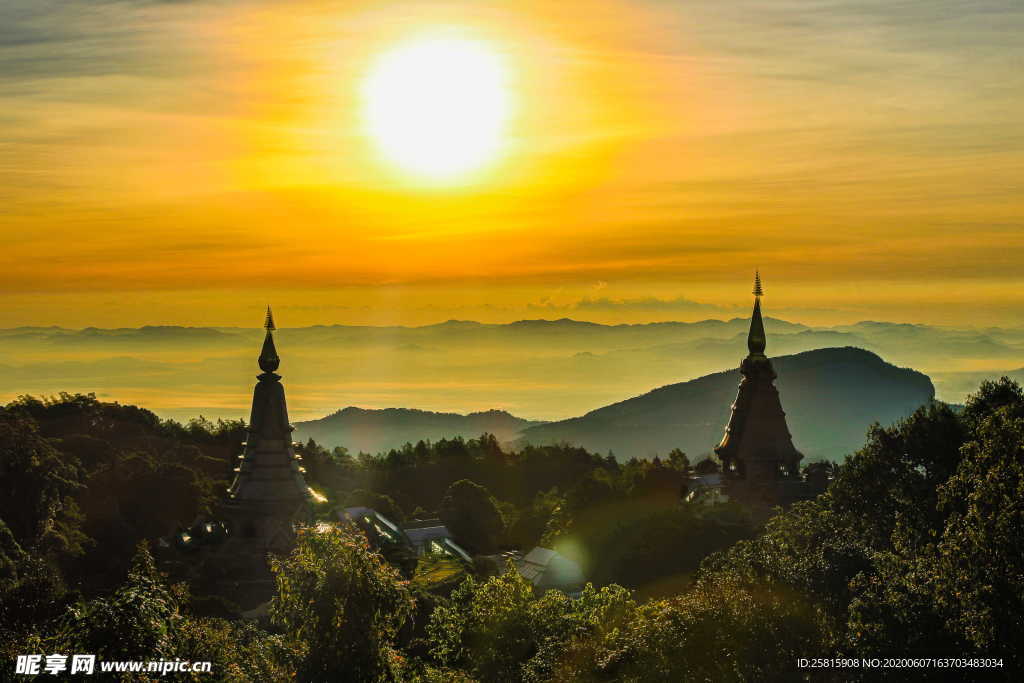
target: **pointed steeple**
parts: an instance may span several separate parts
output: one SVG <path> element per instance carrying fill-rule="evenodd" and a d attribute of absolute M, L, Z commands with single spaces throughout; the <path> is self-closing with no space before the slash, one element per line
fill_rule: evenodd
<path fill-rule="evenodd" d="M 287 555 L 294 546 L 297 526 L 312 524 L 315 495 L 305 482 L 301 457 L 296 451 L 298 444 L 293 443 L 285 393 L 280 375 L 274 373 L 279 361 L 273 338 L 274 324 L 272 314 L 268 307 L 264 326 L 267 331 L 258 362 L 263 371 L 258 377 L 252 393 L 252 406 L 242 453 L 238 455 L 234 479 L 225 495 L 214 507 L 215 518 L 227 532 L 224 542 L 199 551 L 206 566 L 220 565 L 213 577 L 214 590 L 244 611 L 268 602 L 275 594 L 275 582 L 268 563 L 268 553 Z"/>
<path fill-rule="evenodd" d="M 280 363 L 280 359 L 277 353 L 272 333 L 276 328 L 274 324 L 272 313 L 270 306 L 268 304 L 264 326 L 266 333 L 259 359 L 259 366 L 265 373 L 274 373 L 278 368 Z"/>
<path fill-rule="evenodd" d="M 235 533 L 261 538 L 269 546 L 285 547 L 293 521 L 305 519 L 308 515 L 307 503 L 312 495 L 302 475 L 301 457 L 296 454 L 291 438 L 293 428 L 289 422 L 286 398 L 280 375 L 274 374 L 280 362 L 273 339 L 274 323 L 269 306 L 265 322 L 266 334 L 258 364 L 263 371 L 254 389 L 245 450 L 240 459 L 237 475 L 229 491 L 228 499 L 222 508 Z"/>
<path fill-rule="evenodd" d="M 760 298 L 763 294 L 763 289 L 759 275 L 759 272 L 755 271 L 755 278 L 753 292 L 755 299 L 748 336 L 748 349 L 751 355 L 763 356 L 766 346 L 766 336 L 761 311 L 760 302 Z"/>
<path fill-rule="evenodd" d="M 793 445 L 777 388 L 773 385 L 776 376 L 771 363 L 765 355 L 766 337 L 760 304 L 763 288 L 759 275 L 756 271 L 753 292 L 755 299 L 747 342 L 749 354 L 741 363 L 740 372 L 742 377 L 729 421 L 722 440 L 715 451 L 722 461 L 727 478 L 764 483 L 782 479 L 795 479 L 798 474 L 798 465 L 803 456 Z"/>

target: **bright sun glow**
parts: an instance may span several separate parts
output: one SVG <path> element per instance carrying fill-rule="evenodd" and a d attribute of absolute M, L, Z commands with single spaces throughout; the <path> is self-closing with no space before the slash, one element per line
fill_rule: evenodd
<path fill-rule="evenodd" d="M 383 56 L 374 66 L 363 85 L 363 104 L 365 123 L 369 135 L 384 157 L 408 172 L 427 180 L 449 182 L 492 161 L 500 150 L 509 111 L 509 99 L 504 65 L 495 52 L 480 42 L 454 37 L 434 37 L 419 39 L 401 46 Z"/>

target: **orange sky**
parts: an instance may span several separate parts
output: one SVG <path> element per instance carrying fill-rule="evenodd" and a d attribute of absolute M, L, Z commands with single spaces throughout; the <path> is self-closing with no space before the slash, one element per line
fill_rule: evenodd
<path fill-rule="evenodd" d="M 421 324 L 455 317 L 497 321 L 565 315 L 607 322 L 745 316 L 751 272 L 762 269 L 772 315 L 816 324 L 875 319 L 1014 327 L 1024 311 L 1022 72 L 1024 12 L 1018 3 L 753 0 L 678 2 L 607 0 L 560 2 L 148 2 L 14 0 L 0 8 L 0 226 L 0 325 L 258 324 L 264 303 L 272 302 L 284 325 L 342 323 Z M 424 185 L 378 157 L 360 122 L 359 87 L 379 55 L 439 27 L 490 46 L 507 66 L 513 108 L 499 159 L 449 186 Z"/>

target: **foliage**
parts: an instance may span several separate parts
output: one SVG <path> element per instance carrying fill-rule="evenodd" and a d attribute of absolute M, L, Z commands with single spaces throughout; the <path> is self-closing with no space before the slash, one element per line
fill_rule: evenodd
<path fill-rule="evenodd" d="M 354 458 L 345 453 L 343 457 L 334 457 L 342 448 L 329 452 L 314 444 L 306 444 L 302 452 L 308 463 L 316 462 L 311 477 L 327 490 L 352 491 L 360 489 L 388 495 L 404 510 L 435 511 L 439 509 L 441 499 L 453 483 L 465 479 L 478 483 L 498 499 L 512 503 L 519 511 L 528 508 L 539 493 L 554 490 L 567 491 L 595 468 L 617 473 L 619 466 L 615 461 L 570 445 L 527 446 L 516 452 L 504 451 L 492 435 L 485 434 L 476 439 L 441 439 L 435 442 L 422 441 L 377 455 L 361 454 Z"/>
<path fill-rule="evenodd" d="M 400 506 L 388 495 L 360 489 L 356 489 L 347 494 L 344 498 L 346 507 L 366 507 L 374 510 L 396 523 L 402 523 L 405 519 L 405 515 Z"/>
<path fill-rule="evenodd" d="M 376 681 L 397 680 L 400 657 L 394 647 L 394 639 L 413 611 L 413 602 L 407 587 L 395 570 L 384 562 L 382 557 L 370 550 L 364 537 L 350 529 L 327 527 L 300 530 L 294 551 L 285 559 L 275 558 L 271 565 L 278 590 L 271 604 L 271 618 L 293 642 L 300 644 L 304 653 L 297 670 L 300 680 L 327 680 L 342 677 L 355 681 Z"/>
<path fill-rule="evenodd" d="M 689 475 L 691 471 L 691 464 L 687 454 L 677 448 L 673 448 L 669 453 L 668 457 L 669 465 L 685 475 Z"/>
<path fill-rule="evenodd" d="M 682 488 L 682 472 L 655 459 L 651 461 L 634 461 L 624 465 L 613 479 L 606 470 L 596 470 L 572 488 L 558 507 L 552 510 L 542 544 L 555 549 L 579 563 L 589 578 L 599 585 L 616 583 L 651 594 L 663 595 L 674 594 L 683 588 L 704 557 L 752 534 L 753 530 L 750 520 L 733 506 L 684 505 L 680 499 Z"/>
<path fill-rule="evenodd" d="M 144 545 L 131 554 L 140 539 L 159 536 L 204 510 L 224 481 L 243 426 L 239 423 L 164 422 L 144 410 L 74 394 L 46 400 L 21 398 L 0 413 L 0 613 L 0 653 L 78 651 L 119 659 L 213 659 L 219 680 L 520 681 L 793 680 L 796 658 L 944 655 L 1005 658 L 1007 668 L 989 673 L 1010 677 L 1024 648 L 1024 508 L 1024 391 L 1006 379 L 984 383 L 960 413 L 936 402 L 892 427 L 873 426 L 863 448 L 837 468 L 809 465 L 805 474 L 831 482 L 827 493 L 774 516 L 757 532 L 736 504 L 709 506 L 681 503 L 679 493 L 687 471 L 714 467 L 713 459 L 690 468 L 685 454 L 622 463 L 565 445 L 505 452 L 492 437 L 421 442 L 377 457 L 305 447 L 317 477 L 385 515 L 394 508 L 437 510 L 460 541 L 486 552 L 508 541 L 530 548 L 540 539 L 579 561 L 602 588 L 587 587 L 575 601 L 554 590 L 541 595 L 511 566 L 498 576 L 472 578 L 436 557 L 422 562 L 411 585 L 349 529 L 302 530 L 292 555 L 272 562 L 278 591 L 271 610 L 277 634 L 246 624 L 194 616 L 181 586 L 166 587 Z M 639 605 L 629 586 L 657 598 Z M 840 679 L 870 676 L 846 669 Z"/>
<path fill-rule="evenodd" d="M 712 474 L 720 472 L 721 466 L 718 461 L 710 456 L 705 456 L 694 465 L 693 470 L 695 474 L 700 475 Z"/>
<path fill-rule="evenodd" d="M 1024 511 L 1021 504 L 1024 499 L 1024 402 L 1018 393 L 1013 404 L 996 410 L 978 426 L 976 439 L 963 448 L 963 459 L 956 475 L 940 488 L 940 506 L 949 516 L 934 557 L 937 567 L 934 592 L 939 612 L 950 619 L 951 629 L 980 651 L 1007 655 L 1024 652 L 1024 632 L 1021 628 L 1021 617 L 1024 613 Z"/>
<path fill-rule="evenodd" d="M 1024 515 L 1019 502 L 1024 499 L 1024 402 L 1019 391 L 1008 390 L 1006 383 L 990 383 L 970 402 L 965 417 L 975 437 L 960 450 L 962 458 L 956 473 L 938 488 L 938 513 L 944 515 L 944 525 L 927 544 L 916 543 L 913 535 L 898 527 L 892 549 L 880 555 L 878 575 L 863 577 L 861 593 L 851 607 L 850 642 L 860 650 L 888 654 L 901 647 L 919 653 L 935 653 L 954 649 L 1010 658 L 1015 664 L 1024 644 L 1020 618 L 1024 611 L 1024 557 L 1019 549 L 1024 545 Z"/>
<path fill-rule="evenodd" d="M 635 607 L 628 591 L 616 585 L 598 590 L 588 584 L 579 599 L 573 601 L 559 591 L 550 591 L 539 597 L 534 594 L 533 587 L 510 565 L 505 573 L 482 582 L 468 579 L 453 594 L 449 604 L 436 608 L 427 629 L 432 646 L 431 653 L 442 665 L 465 667 L 481 681 L 550 681 L 567 643 L 574 639 L 593 637 L 617 623 Z"/>
<path fill-rule="evenodd" d="M 813 609 L 821 642 L 829 653 L 861 657 L 946 655 L 1008 658 L 1009 672 L 1023 645 L 1020 616 L 1024 611 L 1024 560 L 1019 550 L 1024 540 L 1024 516 L 1019 507 L 1024 495 L 1024 397 L 1017 385 L 1005 380 L 983 384 L 959 415 L 941 404 L 926 405 L 894 428 L 872 427 L 866 446 L 841 465 L 827 493 L 812 502 L 802 503 L 769 521 L 763 534 L 704 561 L 700 583 L 725 582 L 749 591 L 765 588 L 798 596 Z"/>
<path fill-rule="evenodd" d="M 11 562 L 11 573 L 6 580 L 0 580 L 0 660 L 26 651 L 21 646 L 31 635 L 40 633 L 40 625 L 48 623 L 64 613 L 70 604 L 75 601 L 75 596 L 67 593 L 63 580 L 54 566 L 37 556 L 19 551 L 7 555 Z"/>
<path fill-rule="evenodd" d="M 127 571 L 138 541 L 166 536 L 207 510 L 218 492 L 226 485 L 232 460 L 245 434 L 241 421 L 211 423 L 200 417 L 183 426 L 173 421 L 162 421 L 150 412 L 136 407 L 98 401 L 93 394 L 64 394 L 43 400 L 24 395 L 0 411 L 0 489 L 0 515 L 24 547 L 30 546 L 59 566 L 69 583 L 80 585 L 91 596 L 109 591 Z"/>
<path fill-rule="evenodd" d="M 282 636 L 267 633 L 250 621 L 231 621 L 215 618 L 201 618 L 189 616 L 182 619 L 176 628 L 177 647 L 176 658 L 192 661 L 210 661 L 214 680 L 234 683 L 248 682 L 283 681 L 292 679 L 300 657 L 299 649 Z M 210 674 L 195 674 L 195 680 L 200 681 L 210 680 Z"/>
<path fill-rule="evenodd" d="M 138 546 L 126 582 L 110 596 L 100 597 L 72 606 L 60 619 L 48 643 L 51 652 L 70 652 L 95 653 L 101 659 L 129 660 L 134 659 L 174 659 L 176 648 L 173 632 L 180 617 L 178 596 L 165 586 L 157 571 L 148 547 L 143 543 Z"/>
<path fill-rule="evenodd" d="M 5 523 L 0 518 L 0 591 L 17 581 L 19 566 L 23 563 L 27 556 Z"/>
<path fill-rule="evenodd" d="M 438 511 L 440 519 L 454 536 L 468 547 L 482 554 L 492 553 L 496 551 L 504 533 L 505 523 L 495 500 L 485 488 L 469 480 L 461 480 L 452 484 L 443 497 Z"/>
<path fill-rule="evenodd" d="M 565 505 L 565 501 L 555 488 L 549 491 L 538 492 L 529 506 L 519 510 L 519 515 L 507 530 L 506 539 L 510 545 L 526 550 L 532 548 L 540 543 L 554 512 Z"/>
<path fill-rule="evenodd" d="M 21 411 L 0 408 L 0 516 L 17 542 L 24 546 L 31 546 L 41 542 L 47 536 L 54 534 L 56 522 L 64 509 L 71 494 L 81 489 L 82 472 L 75 462 L 61 453 L 40 431 L 36 422 Z M 65 545 L 78 546 L 73 549 L 80 552 L 80 543 L 75 539 L 65 539 Z"/>
<path fill-rule="evenodd" d="M 601 679 L 642 683 L 660 681 L 792 681 L 794 663 L 798 657 L 822 650 L 812 609 L 801 597 L 762 586 L 746 586 L 736 581 L 717 581 L 701 583 L 693 590 L 672 599 L 649 602 L 641 607 L 624 628 L 613 633 L 595 653 Z"/>
<path fill-rule="evenodd" d="M 436 591 L 446 586 L 454 586 L 460 583 L 466 576 L 466 568 L 462 562 L 447 555 L 432 553 L 422 557 L 417 564 L 413 578 L 412 583 L 426 590 Z"/>

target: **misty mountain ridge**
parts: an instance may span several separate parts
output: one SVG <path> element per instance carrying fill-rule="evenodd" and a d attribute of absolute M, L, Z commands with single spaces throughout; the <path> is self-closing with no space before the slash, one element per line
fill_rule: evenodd
<path fill-rule="evenodd" d="M 332 447 L 343 446 L 353 453 L 360 451 L 374 453 L 400 447 L 408 442 L 415 443 L 420 440 L 429 441 L 456 437 L 475 438 L 486 432 L 493 434 L 501 442 L 513 441 L 524 429 L 543 423 L 519 418 L 498 409 L 465 414 L 436 412 L 404 408 L 368 409 L 350 406 L 318 420 L 303 421 L 295 424 L 295 439 L 303 441 L 312 438 L 319 443 Z"/>
<path fill-rule="evenodd" d="M 450 332 L 469 333 L 492 330 L 558 332 L 570 330 L 617 334 L 628 332 L 700 331 L 745 332 L 749 324 L 749 317 L 734 317 L 726 320 L 710 319 L 695 321 L 668 321 L 608 324 L 562 317 L 558 319 L 523 319 L 506 323 L 486 323 L 468 320 L 449 320 L 438 323 L 414 326 L 400 325 L 357 325 L 337 324 L 279 328 L 279 334 L 316 337 L 331 332 L 363 334 L 386 333 Z M 767 329 L 773 334 L 789 334 L 807 331 L 814 332 L 829 331 L 918 340 L 933 334 L 947 339 L 1000 341 L 1007 339 L 1014 343 L 1024 342 L 1024 328 L 989 327 L 982 329 L 945 327 L 921 324 L 866 320 L 855 323 L 829 326 L 812 326 L 767 316 L 763 318 Z M 74 336 L 115 338 L 169 338 L 250 336 L 263 333 L 260 327 L 153 325 L 111 328 L 94 327 L 74 328 L 53 325 L 0 328 L 0 338 L 34 336 L 38 338 Z"/>
<path fill-rule="evenodd" d="M 839 461 L 863 444 L 866 431 L 872 423 L 892 424 L 935 398 L 931 379 L 919 371 L 893 366 L 871 352 L 852 347 L 815 350 L 771 359 L 778 376 L 776 382 L 795 444 L 808 461 L 821 458 Z M 709 453 L 722 437 L 741 376 L 738 369 L 708 375 L 694 380 L 664 386 L 641 395 L 594 410 L 579 417 L 526 428 L 519 442 L 538 444 L 568 442 L 601 452 L 613 451 L 619 459 L 667 454 L 672 448 L 679 448 L 695 459 Z"/>
<path fill-rule="evenodd" d="M 729 370 L 666 386 L 588 412 L 579 417 L 548 423 L 524 420 L 499 409 L 465 415 L 399 408 L 375 410 L 349 407 L 321 419 L 297 423 L 295 435 L 300 441 L 311 437 L 321 444 L 374 453 L 402 446 L 406 442 L 456 437 L 473 438 L 484 432 L 493 433 L 500 441 L 539 445 L 566 442 L 600 453 L 612 451 L 620 460 L 666 454 L 675 447 L 687 452 L 694 461 L 716 446 L 727 423 L 740 378 L 739 370 Z M 815 350 L 772 359 L 789 425 L 796 444 L 808 461 L 822 458 L 838 461 L 861 446 L 871 423 L 892 424 L 935 398 L 932 383 L 923 373 L 889 364 L 872 352 L 850 347 Z"/>
<path fill-rule="evenodd" d="M 456 320 L 422 326 L 320 325 L 279 329 L 277 342 L 294 420 L 311 420 L 349 404 L 371 407 L 416 406 L 440 412 L 466 413 L 478 406 L 503 408 L 512 414 L 552 420 L 568 419 L 670 382 L 698 378 L 718 369 L 736 367 L 746 351 L 747 317 L 724 320 L 636 323 L 610 325 L 571 319 L 526 319 L 506 324 Z M 248 416 L 249 391 L 263 334 L 262 328 L 158 326 L 86 330 L 41 326 L 0 329 L 0 360 L 10 381 L 0 399 L 10 400 L 21 394 L 50 395 L 61 391 L 94 392 L 105 399 L 146 405 L 162 416 L 185 421 L 201 413 L 210 418 L 236 418 Z M 783 356 L 821 348 L 852 346 L 874 352 L 895 365 L 916 368 L 932 377 L 940 399 L 959 404 L 973 389 L 967 378 L 995 378 L 1024 364 L 1024 329 L 999 328 L 965 329 L 873 320 L 824 328 L 767 317 L 769 354 Z"/>

